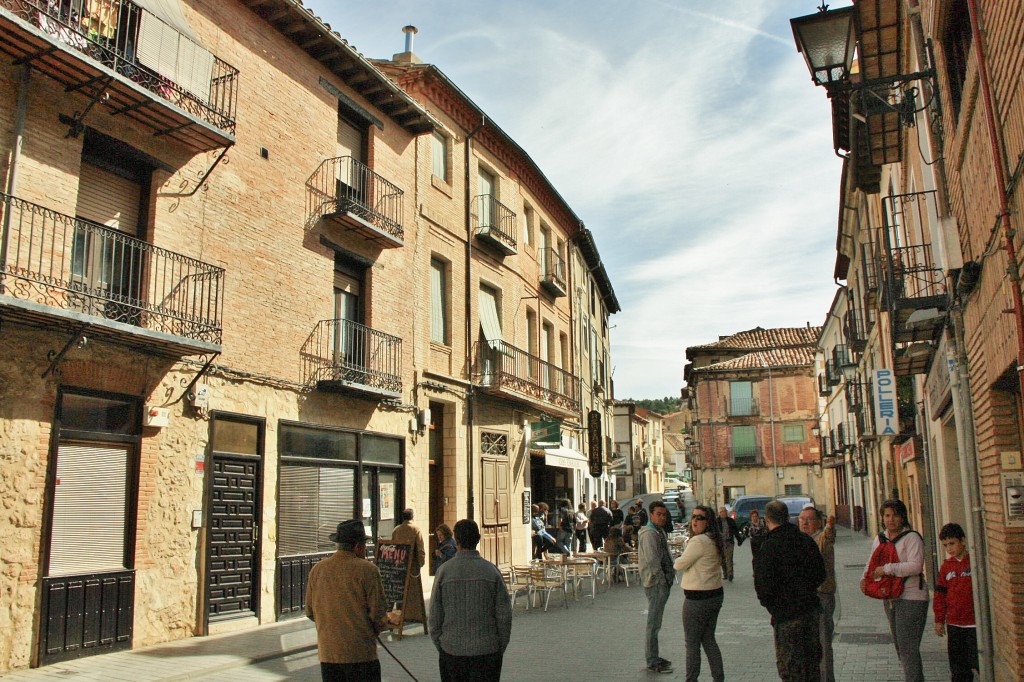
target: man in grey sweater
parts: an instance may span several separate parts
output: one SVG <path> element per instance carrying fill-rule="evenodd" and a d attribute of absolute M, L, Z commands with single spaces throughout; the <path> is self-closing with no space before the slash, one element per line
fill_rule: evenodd
<path fill-rule="evenodd" d="M 649 520 L 648 524 L 640 529 L 638 544 L 638 555 L 639 571 L 648 601 L 648 613 L 646 631 L 645 657 L 648 671 L 660 673 L 671 673 L 673 669 L 670 661 L 659 656 L 658 637 L 662 624 L 665 605 L 668 599 L 671 586 L 674 581 L 675 573 L 667 541 L 666 529 L 671 522 L 670 514 L 663 501 L 657 500 L 651 503 Z"/>
<path fill-rule="evenodd" d="M 483 558 L 476 549 L 481 536 L 478 526 L 474 520 L 464 519 L 456 522 L 454 536 L 458 551 L 454 557 L 440 566 L 435 577 L 428 620 L 430 635 L 439 652 L 440 677 L 444 682 L 470 680 L 500 680 L 503 656 L 510 639 L 512 619 L 511 602 L 502 576 L 495 565 Z"/>

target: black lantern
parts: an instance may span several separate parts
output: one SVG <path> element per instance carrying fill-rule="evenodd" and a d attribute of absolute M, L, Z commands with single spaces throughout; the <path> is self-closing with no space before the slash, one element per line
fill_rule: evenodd
<path fill-rule="evenodd" d="M 855 8 L 851 6 L 833 10 L 823 10 L 811 15 L 791 19 L 791 24 L 798 51 L 803 54 L 815 85 L 822 85 L 826 88 L 847 81 L 851 72 L 856 43 L 856 19 Z"/>

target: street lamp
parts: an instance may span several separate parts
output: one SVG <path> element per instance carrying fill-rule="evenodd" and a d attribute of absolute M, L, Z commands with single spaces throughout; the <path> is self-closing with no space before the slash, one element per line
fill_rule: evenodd
<path fill-rule="evenodd" d="M 854 361 L 847 355 L 846 359 L 841 363 L 840 368 L 844 378 L 848 384 L 856 381 L 858 367 L 857 363 Z"/>
<path fill-rule="evenodd" d="M 822 2 L 817 13 L 792 19 L 791 24 L 797 49 L 804 56 L 814 84 L 825 87 L 831 97 L 834 92 L 849 91 L 859 91 L 924 79 L 935 80 L 935 68 L 913 73 L 885 75 L 870 79 L 862 78 L 852 83 L 853 60 L 857 49 L 859 29 L 855 6 L 831 10 Z"/>
<path fill-rule="evenodd" d="M 850 76 L 856 44 L 856 15 L 854 6 L 828 11 L 826 5 L 822 4 L 818 13 L 797 18 L 791 19 L 791 24 L 798 51 L 803 54 L 814 83 L 829 88 L 833 85 L 846 82 Z"/>

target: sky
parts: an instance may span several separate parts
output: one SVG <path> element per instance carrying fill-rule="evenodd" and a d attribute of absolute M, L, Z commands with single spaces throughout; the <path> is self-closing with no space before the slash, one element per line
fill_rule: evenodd
<path fill-rule="evenodd" d="M 823 89 L 814 87 L 801 55 L 796 50 L 788 18 L 816 12 L 816 0 L 392 0 L 359 3 L 305 0 L 306 4 L 367 58 L 387 58 L 404 51 L 403 25 L 417 26 L 413 51 L 425 62 L 436 65 L 529 154 L 593 234 L 623 311 L 610 318 L 615 398 L 677 397 L 684 381 L 685 348 L 748 329 L 822 324 L 836 289 L 833 278 L 841 160 L 833 153 L 829 102 Z"/>

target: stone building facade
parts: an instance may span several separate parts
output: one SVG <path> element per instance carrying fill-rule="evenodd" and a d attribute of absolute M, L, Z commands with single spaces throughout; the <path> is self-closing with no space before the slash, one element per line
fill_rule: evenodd
<path fill-rule="evenodd" d="M 388 538 L 402 507 L 413 507 L 423 528 L 475 517 L 486 530 L 482 549 L 496 564 L 526 559 L 529 539 L 517 496 L 530 485 L 530 423 L 557 417 L 584 441 L 582 407 L 572 354 L 576 326 L 568 286 L 582 224 L 518 146 L 492 125 L 475 131 L 466 100 L 438 106 L 412 83 L 393 80 L 300 4 L 286 0 L 255 2 L 116 3 L 120 14 L 91 15 L 84 4 L 0 0 L 0 143 L 5 183 L 0 205 L 0 320 L 7 353 L 0 367 L 0 538 L 0 671 L 191 636 L 211 634 L 301 615 L 308 569 L 335 549 L 326 537 L 343 518 L 361 518 L 373 538 Z M 548 259 L 526 250 L 511 259 L 481 233 L 498 227 L 499 199 L 550 232 Z M 599 279 L 605 318 L 619 306 L 592 244 L 582 256 Z M 448 174 L 438 179 L 432 156 L 440 136 Z"/>
<path fill-rule="evenodd" d="M 716 342 L 687 348 L 685 375 L 689 390 L 696 443 L 695 494 L 706 503 L 721 507 L 741 495 L 808 495 L 832 508 L 832 491 L 822 474 L 818 442 L 813 433 L 818 409 L 814 365 L 815 344 L 822 328 L 809 326 L 797 328 L 754 329 L 722 337 Z"/>

